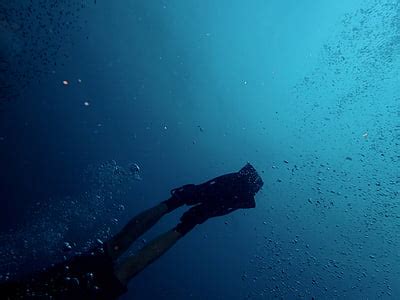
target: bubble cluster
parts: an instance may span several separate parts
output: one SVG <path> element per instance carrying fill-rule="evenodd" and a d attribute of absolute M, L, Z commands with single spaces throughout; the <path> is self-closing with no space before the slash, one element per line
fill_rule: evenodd
<path fill-rule="evenodd" d="M 294 87 L 292 95 L 294 99 L 291 128 L 297 128 L 291 146 L 297 152 L 265 171 L 272 177 L 268 192 L 267 220 L 257 226 L 259 243 L 248 270 L 244 271 L 242 278 L 250 291 L 246 297 L 253 299 L 278 298 L 330 299 L 339 298 L 358 299 L 367 295 L 373 298 L 397 297 L 400 293 L 398 286 L 400 257 L 398 253 L 400 242 L 398 235 L 400 224 L 400 176 L 398 171 L 400 167 L 400 109 L 398 80 L 400 67 L 400 3 L 396 1 L 385 1 L 371 0 L 362 3 L 362 8 L 346 15 L 338 27 L 340 31 L 323 45 L 315 68 Z"/>
<path fill-rule="evenodd" d="M 120 217 L 125 213 L 126 199 L 125 195 L 135 178 L 131 173 L 114 161 L 110 161 L 97 165 L 93 165 L 87 168 L 84 173 L 84 180 L 87 191 L 82 194 L 74 196 L 66 196 L 60 199 L 54 198 L 47 202 L 37 202 L 35 207 L 31 208 L 31 216 L 25 225 L 0 236 L 0 274 L 8 274 L 7 278 L 3 276 L 0 281 L 25 274 L 43 267 L 47 267 L 51 263 L 65 259 L 87 250 L 107 239 L 112 235 L 119 224 Z"/>
<path fill-rule="evenodd" d="M 30 84 L 39 82 L 45 74 L 49 74 L 59 65 L 63 65 L 68 58 L 70 48 L 73 44 L 73 35 L 83 30 L 87 21 L 82 18 L 82 10 L 94 4 L 83 1 L 75 0 L 71 1 L 26 0 L 22 1 L 9 1 L 0 4 L 0 103 L 12 99 L 21 93 Z"/>

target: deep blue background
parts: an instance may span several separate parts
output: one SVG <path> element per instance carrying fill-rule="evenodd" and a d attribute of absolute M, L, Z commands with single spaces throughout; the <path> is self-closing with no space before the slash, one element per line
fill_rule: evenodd
<path fill-rule="evenodd" d="M 35 248 L 43 262 L 46 251 L 57 254 L 64 240 L 84 241 L 98 235 L 104 239 L 135 214 L 166 198 L 171 188 L 190 182 L 196 183 L 221 174 L 237 170 L 249 160 L 263 175 L 265 186 L 257 198 L 257 208 L 210 221 L 197 228 L 157 262 L 132 281 L 127 299 L 263 299 L 275 297 L 317 299 L 350 298 L 395 298 L 399 297 L 399 162 L 400 108 L 398 95 L 400 36 L 400 3 L 389 1 L 249 1 L 144 1 L 88 3 L 76 16 L 62 43 L 57 66 L 42 65 L 45 73 L 31 82 L 14 100 L 3 104 L 0 123 L 1 224 L 4 234 L 1 246 L 2 273 L 16 269 Z M 141 167 L 142 181 L 129 181 L 103 189 L 98 189 L 98 178 L 91 180 L 85 170 L 111 160 L 124 168 L 135 162 Z M 181 210 L 161 221 L 145 238 L 151 238 L 175 225 Z M 2 36 L 24 40 L 16 28 L 3 23 Z M 29 247 L 20 247 L 21 240 L 26 240 Z M 86 218 L 93 213 L 97 219 Z M 126 210 L 117 209 L 122 203 Z M 29 268 L 23 264 L 18 270 Z"/>

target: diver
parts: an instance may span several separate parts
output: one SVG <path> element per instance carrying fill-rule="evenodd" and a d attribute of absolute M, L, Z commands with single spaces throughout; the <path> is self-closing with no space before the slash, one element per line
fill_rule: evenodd
<path fill-rule="evenodd" d="M 128 223 L 121 231 L 98 247 L 96 247 L 87 253 L 79 255 L 20 280 L 5 283 L 0 286 L 1 299 L 63 299 L 84 300 L 93 299 L 106 300 L 117 299 L 126 292 L 129 281 L 169 249 L 197 225 L 203 223 L 209 218 L 226 215 L 238 209 L 248 209 L 256 206 L 254 197 L 263 185 L 263 181 L 253 166 L 248 163 L 243 168 L 236 172 L 223 175 L 198 185 L 188 184 L 171 191 L 171 197 L 152 208 L 141 213 L 132 219 Z M 140 250 L 136 254 L 120 260 L 121 255 L 127 250 L 134 241 L 154 225 L 166 214 L 184 205 L 192 206 L 181 216 L 180 221 L 176 226 L 147 244 Z"/>

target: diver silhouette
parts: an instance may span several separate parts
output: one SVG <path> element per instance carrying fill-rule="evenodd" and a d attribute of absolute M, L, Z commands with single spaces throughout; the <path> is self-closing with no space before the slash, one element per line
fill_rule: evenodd
<path fill-rule="evenodd" d="M 97 299 L 101 300 L 117 299 L 127 291 L 127 285 L 130 280 L 169 249 L 197 225 L 204 223 L 207 219 L 228 214 L 238 209 L 247 209 L 256 207 L 254 196 L 264 184 L 254 167 L 248 163 L 240 171 L 223 175 L 198 185 L 190 184 L 172 190 L 170 198 L 132 218 L 122 230 L 103 244 L 82 255 L 78 255 L 68 260 L 19 280 L 5 283 L 0 286 L 1 299 L 86 299 Z M 193 206 L 181 216 L 180 221 L 176 226 L 147 244 L 136 254 L 119 261 L 120 257 L 131 245 L 135 240 L 153 226 L 164 215 L 184 205 Z"/>

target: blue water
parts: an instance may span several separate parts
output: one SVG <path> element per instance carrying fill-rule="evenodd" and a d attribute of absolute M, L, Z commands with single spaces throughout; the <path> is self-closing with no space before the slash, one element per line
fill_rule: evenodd
<path fill-rule="evenodd" d="M 284 1 L 144 1 L 39 1 L 0 5 L 1 102 L 0 121 L 0 184 L 1 210 L 0 279 L 4 280 L 55 262 L 88 246 L 97 239 L 106 240 L 137 213 L 167 198 L 171 189 L 186 183 L 198 183 L 221 174 L 238 170 L 249 160 L 260 171 L 266 183 L 257 197 L 257 208 L 210 220 L 196 228 L 156 262 L 131 281 L 126 299 L 394 299 L 400 298 L 399 206 L 400 194 L 400 100 L 399 96 L 400 38 L 400 2 L 392 0 Z M 175 226 L 184 208 L 164 218 L 132 248 L 132 253 L 152 238 Z M 141 180 L 114 171 L 128 169 L 133 162 L 139 166 Z M 73 252 L 65 253 L 64 242 L 74 243 Z"/>

